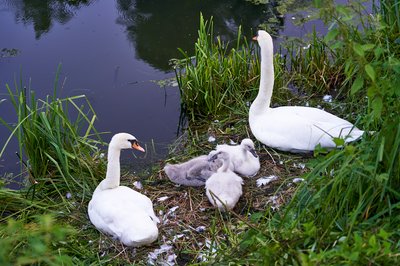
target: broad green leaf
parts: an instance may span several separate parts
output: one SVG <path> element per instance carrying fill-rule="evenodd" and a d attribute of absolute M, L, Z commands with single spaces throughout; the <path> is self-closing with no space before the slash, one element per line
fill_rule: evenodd
<path fill-rule="evenodd" d="M 358 55 L 362 57 L 364 57 L 364 50 L 362 49 L 362 45 L 358 43 L 353 43 L 353 49 L 356 53 Z"/>
<path fill-rule="evenodd" d="M 373 44 L 365 44 L 361 46 L 362 50 L 364 51 L 368 51 L 374 48 L 376 46 Z"/>
<path fill-rule="evenodd" d="M 325 41 L 328 42 L 334 39 L 335 39 L 335 38 L 338 34 L 339 32 L 337 28 L 335 28 L 331 30 L 326 34 L 325 39 Z"/>
<path fill-rule="evenodd" d="M 363 87 L 364 83 L 364 78 L 361 76 L 357 76 L 356 80 L 353 83 L 351 89 L 351 95 L 354 95 L 356 93 Z"/>
<path fill-rule="evenodd" d="M 365 65 L 365 70 L 366 72 L 373 82 L 375 82 L 376 76 L 375 70 L 373 68 L 370 64 L 366 64 L 368 65 Z"/>
<path fill-rule="evenodd" d="M 382 98 L 378 96 L 376 96 L 372 102 L 372 106 L 374 115 L 376 117 L 380 117 L 381 115 L 382 109 L 383 107 Z"/>
<path fill-rule="evenodd" d="M 344 139 L 340 138 L 338 138 L 334 137 L 333 139 L 333 143 L 334 142 L 336 146 L 340 147 L 344 145 L 345 141 Z"/>

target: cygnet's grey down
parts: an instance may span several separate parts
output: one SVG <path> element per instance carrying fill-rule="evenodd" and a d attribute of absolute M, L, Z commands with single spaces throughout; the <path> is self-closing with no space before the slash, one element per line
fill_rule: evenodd
<path fill-rule="evenodd" d="M 213 206 L 217 207 L 222 211 L 229 210 L 233 209 L 242 194 L 243 179 L 230 169 L 230 164 L 229 153 L 222 151 L 212 151 L 209 155 L 209 161 L 222 160 L 222 165 L 206 182 L 205 186 L 206 190 L 206 194 L 210 202 Z"/>
<path fill-rule="evenodd" d="M 206 181 L 212 174 L 216 172 L 218 168 L 223 164 L 220 160 L 209 161 L 207 155 L 202 155 L 180 164 L 171 164 L 167 163 L 164 168 L 165 173 L 172 182 L 183 185 L 188 186 L 204 186 Z"/>
<path fill-rule="evenodd" d="M 216 150 L 219 151 L 223 151 L 227 152 L 230 156 L 230 161 L 233 167 L 232 166 L 233 171 L 240 175 L 249 177 L 257 174 L 260 168 L 260 164 L 259 157 L 256 152 L 254 144 L 252 140 L 248 138 L 242 140 L 241 145 L 226 145 L 228 144 L 217 145 Z"/>

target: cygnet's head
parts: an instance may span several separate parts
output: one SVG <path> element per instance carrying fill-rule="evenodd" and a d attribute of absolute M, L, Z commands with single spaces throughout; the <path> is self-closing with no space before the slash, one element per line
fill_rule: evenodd
<path fill-rule="evenodd" d="M 242 140 L 241 145 L 245 151 L 249 151 L 256 159 L 258 156 L 255 150 L 254 142 L 250 139 L 248 138 L 246 138 Z"/>
<path fill-rule="evenodd" d="M 271 38 L 270 34 L 263 30 L 259 30 L 257 36 L 253 37 L 253 40 L 257 40 L 259 44 L 264 43 L 264 42 L 268 43 L 272 45 L 272 36 Z"/>
<path fill-rule="evenodd" d="M 227 152 L 223 151 L 216 151 L 214 150 L 210 152 L 208 156 L 208 161 L 211 162 L 215 162 L 216 160 L 220 160 L 225 161 L 229 160 L 229 154 Z"/>
<path fill-rule="evenodd" d="M 143 152 L 145 151 L 139 144 L 137 140 L 133 135 L 126 133 L 117 133 L 119 134 L 115 134 L 112 138 L 109 145 L 110 148 L 126 149 L 130 149 L 132 148 Z"/>

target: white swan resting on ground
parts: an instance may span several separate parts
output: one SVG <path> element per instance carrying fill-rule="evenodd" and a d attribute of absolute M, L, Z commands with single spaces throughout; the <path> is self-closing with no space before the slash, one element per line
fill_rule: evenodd
<path fill-rule="evenodd" d="M 347 142 L 355 141 L 363 135 L 364 131 L 357 129 L 354 125 L 347 121 L 318 108 L 295 106 L 287 106 L 274 108 L 270 108 L 270 104 L 273 91 L 274 81 L 273 52 L 273 44 L 271 36 L 266 31 L 260 30 L 257 37 L 252 38 L 257 40 L 261 49 L 261 71 L 259 93 L 250 108 L 249 115 L 249 122 L 252 133 L 259 141 L 270 147 L 284 151 L 295 152 L 304 152 L 313 151 L 316 145 L 320 144 L 324 148 L 332 148 L 337 147 L 331 137 L 342 138 Z"/>
<path fill-rule="evenodd" d="M 121 149 L 126 149 L 133 148 L 143 152 L 145 151 L 138 143 L 135 137 L 126 133 L 120 133 L 113 136 L 108 148 L 108 158 L 106 178 L 100 182 L 93 194 L 92 198 L 88 206 L 88 212 L 90 220 L 95 227 L 100 231 L 111 235 L 121 241 L 124 245 L 136 247 L 149 244 L 156 240 L 158 236 L 158 231 L 157 224 L 159 220 L 154 213 L 152 201 L 146 196 L 125 186 L 120 186 L 120 155 Z"/>
<path fill-rule="evenodd" d="M 256 175 L 260 168 L 260 163 L 259 158 L 255 150 L 254 144 L 252 140 L 248 138 L 246 138 L 241 141 L 240 145 L 233 145 L 221 144 L 216 146 L 216 151 L 224 151 L 228 153 L 230 157 L 230 161 L 233 166 L 233 171 L 240 175 L 249 177 Z"/>
<path fill-rule="evenodd" d="M 201 155 L 190 160 L 186 162 L 178 164 L 171 164 L 167 163 L 164 168 L 165 173 L 172 182 L 183 185 L 188 186 L 204 186 L 206 181 L 211 175 L 217 171 L 217 169 L 223 164 L 220 162 L 210 162 L 207 155 Z"/>
<path fill-rule="evenodd" d="M 206 194 L 210 202 L 213 206 L 218 207 L 222 211 L 229 210 L 233 209 L 242 194 L 243 179 L 235 173 L 230 169 L 230 163 L 229 154 L 224 151 L 212 151 L 209 155 L 209 161 L 222 160 L 223 164 L 206 182 L 205 186 L 206 190 Z"/>

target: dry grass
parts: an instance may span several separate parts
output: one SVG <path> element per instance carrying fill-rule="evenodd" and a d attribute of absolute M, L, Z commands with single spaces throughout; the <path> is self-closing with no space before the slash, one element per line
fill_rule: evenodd
<path fill-rule="evenodd" d="M 206 197 L 204 187 L 187 187 L 177 185 L 171 182 L 162 170 L 157 171 L 150 177 L 143 181 L 144 188 L 139 191 L 151 198 L 154 204 L 154 208 L 160 220 L 158 241 L 147 247 L 133 248 L 128 248 L 106 236 L 102 235 L 95 241 L 91 242 L 92 247 L 96 246 L 100 258 L 106 255 L 114 262 L 119 261 L 126 263 L 144 264 L 148 263 L 149 254 L 164 245 L 168 245 L 170 249 L 158 255 L 154 262 L 158 265 L 170 260 L 179 265 L 193 264 L 201 261 L 200 257 L 212 256 L 212 246 L 225 245 L 234 245 L 238 235 L 246 229 L 254 226 L 249 218 L 251 214 L 259 212 L 263 213 L 270 208 L 278 208 L 290 199 L 297 185 L 292 182 L 293 178 L 300 176 L 308 170 L 301 165 L 307 158 L 284 154 L 279 154 L 263 147 L 259 149 L 261 168 L 256 177 L 244 178 L 243 194 L 233 212 L 222 214 L 211 205 Z M 259 188 L 255 183 L 258 178 L 275 174 L 279 179 Z M 123 176 L 123 183 L 131 187 L 137 178 L 131 175 Z M 94 228 L 88 222 L 84 231 L 88 230 L 93 233 Z M 158 168 L 163 169 L 165 162 L 161 161 Z"/>

